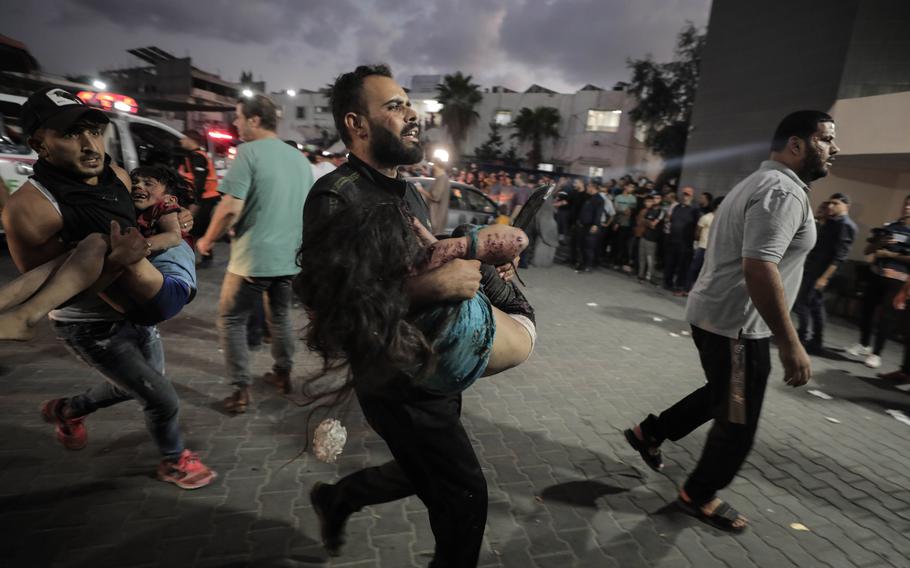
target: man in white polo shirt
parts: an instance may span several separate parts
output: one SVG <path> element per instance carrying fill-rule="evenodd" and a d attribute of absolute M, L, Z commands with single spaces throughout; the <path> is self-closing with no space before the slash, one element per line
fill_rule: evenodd
<path fill-rule="evenodd" d="M 811 377 L 810 362 L 789 315 L 799 289 L 806 256 L 815 244 L 816 232 L 807 184 L 826 175 L 838 150 L 834 142 L 835 129 L 832 117 L 820 111 L 799 111 L 784 117 L 773 137 L 770 159 L 762 163 L 759 169 L 731 190 L 718 210 L 710 231 L 704 266 L 691 294 L 685 311 L 708 383 L 656 416 L 651 414 L 639 425 L 624 432 L 627 440 L 653 470 L 663 466 L 659 446 L 665 439 L 679 440 L 706 422 L 714 421 L 698 464 L 679 493 L 678 504 L 686 512 L 721 529 L 739 533 L 747 527 L 747 520 L 715 494 L 732 482 L 752 447 L 771 364 L 770 337 L 775 335 L 786 383 L 795 387 L 805 385 Z"/>

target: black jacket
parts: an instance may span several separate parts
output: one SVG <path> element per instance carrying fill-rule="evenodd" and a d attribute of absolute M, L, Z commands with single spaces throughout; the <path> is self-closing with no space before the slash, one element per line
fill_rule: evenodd
<path fill-rule="evenodd" d="M 846 259 L 857 232 L 857 226 L 847 214 L 840 217 L 827 219 L 819 230 L 816 245 L 808 255 L 805 266 L 806 270 L 813 273 L 822 274 L 831 264 L 839 266 Z"/>
<path fill-rule="evenodd" d="M 426 203 L 414 185 L 401 177 L 389 178 L 368 165 L 354 155 L 350 154 L 347 163 L 318 179 L 308 194 L 303 210 L 303 247 L 319 243 L 321 236 L 308 233 L 308 227 L 313 227 L 316 220 L 332 214 L 339 209 L 352 203 L 376 204 L 393 202 L 400 199 L 406 202 L 411 213 L 427 227 L 430 227 L 429 209 Z"/>

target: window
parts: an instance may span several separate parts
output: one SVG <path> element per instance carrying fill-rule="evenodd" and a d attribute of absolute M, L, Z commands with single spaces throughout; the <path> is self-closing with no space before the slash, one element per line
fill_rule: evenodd
<path fill-rule="evenodd" d="M 130 122 L 129 129 L 136 149 L 139 165 L 171 165 L 179 147 L 179 140 L 177 136 L 156 126 L 137 122 Z"/>
<path fill-rule="evenodd" d="M 512 122 L 512 112 L 509 110 L 497 110 L 494 116 L 494 121 L 497 125 L 504 126 L 509 126 Z"/>
<path fill-rule="evenodd" d="M 461 197 L 467 209 L 476 212 L 491 214 L 495 213 L 495 208 L 491 205 L 490 201 L 479 192 L 465 188 L 461 193 Z"/>
<path fill-rule="evenodd" d="M 588 177 L 593 178 L 598 177 L 602 179 L 604 175 L 604 167 L 589 167 L 589 172 Z"/>
<path fill-rule="evenodd" d="M 315 106 L 314 110 L 316 114 L 326 114 L 331 112 L 330 108 L 326 106 Z"/>
<path fill-rule="evenodd" d="M 297 106 L 296 109 L 296 119 L 300 120 L 301 119 L 305 119 L 306 117 L 306 107 L 302 106 Z"/>
<path fill-rule="evenodd" d="M 14 102 L 4 101 L 0 101 L 0 153 L 17 154 L 29 154 L 31 151 L 27 144 L 23 134 L 20 122 L 21 105 Z"/>
<path fill-rule="evenodd" d="M 587 132 L 616 132 L 618 129 L 622 112 L 621 110 L 598 110 L 592 109 L 588 111 L 586 127 Z"/>
<path fill-rule="evenodd" d="M 554 165 L 550 163 L 539 163 L 537 166 L 537 170 L 541 171 L 552 172 L 554 171 Z"/>
<path fill-rule="evenodd" d="M 107 152 L 111 157 L 113 162 L 121 167 L 125 167 L 122 152 L 121 136 L 119 130 L 119 124 L 116 122 L 111 122 L 107 127 L 105 131 L 105 147 Z"/>

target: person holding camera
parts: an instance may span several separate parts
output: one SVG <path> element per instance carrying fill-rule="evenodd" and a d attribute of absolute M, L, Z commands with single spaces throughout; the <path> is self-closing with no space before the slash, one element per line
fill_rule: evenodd
<path fill-rule="evenodd" d="M 865 249 L 865 254 L 873 256 L 871 270 L 873 274 L 864 297 L 860 326 L 860 342 L 847 350 L 848 354 L 857 359 L 862 359 L 866 366 L 877 370 L 881 365 L 881 354 L 886 340 L 893 330 L 898 314 L 892 305 L 894 299 L 910 275 L 910 195 L 903 202 L 902 215 L 899 219 L 882 227 L 874 229 Z M 871 343 L 873 327 L 877 320 L 875 342 Z M 910 334 L 904 332 L 905 352 Z M 909 320 L 901 314 L 899 318 L 903 325 Z"/>

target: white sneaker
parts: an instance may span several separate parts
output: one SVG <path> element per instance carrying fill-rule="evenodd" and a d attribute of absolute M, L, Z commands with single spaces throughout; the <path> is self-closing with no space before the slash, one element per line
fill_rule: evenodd
<path fill-rule="evenodd" d="M 873 354 L 869 354 L 864 360 L 864 364 L 869 368 L 876 369 L 881 367 L 881 357 L 877 355 Z"/>
<path fill-rule="evenodd" d="M 858 343 L 846 349 L 846 353 L 851 356 L 859 359 L 864 358 L 872 354 L 871 347 Z"/>

